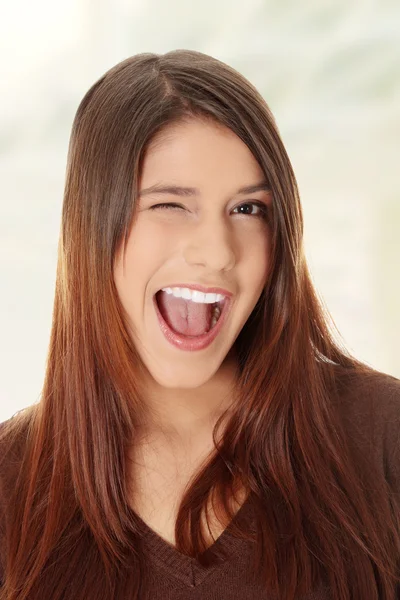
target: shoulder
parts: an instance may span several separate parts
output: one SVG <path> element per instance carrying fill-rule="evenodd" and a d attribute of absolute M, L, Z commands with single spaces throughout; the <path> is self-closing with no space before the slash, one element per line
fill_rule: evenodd
<path fill-rule="evenodd" d="M 378 461 L 378 465 L 383 472 L 386 479 L 394 491 L 400 495 L 400 379 L 386 373 L 371 369 L 367 373 L 354 375 L 350 373 L 339 377 L 337 388 L 337 399 L 342 420 L 347 433 L 350 444 L 356 444 L 358 448 L 373 460 Z"/>
<path fill-rule="evenodd" d="M 23 432 L 19 423 L 18 424 L 14 417 L 0 423 L 0 497 L 1 505 L 3 506 L 7 488 L 15 476 L 17 470 L 23 442 Z"/>
<path fill-rule="evenodd" d="M 17 466 L 24 452 L 30 420 L 32 413 L 31 409 L 25 409 L 7 420 L 0 423 L 0 478 L 2 479 L 8 475 L 10 470 L 13 471 L 15 466 Z"/>
<path fill-rule="evenodd" d="M 351 373 L 341 374 L 337 380 L 337 397 L 343 417 L 351 419 L 357 423 L 372 425 L 376 428 L 387 429 L 387 434 L 394 435 L 400 423 L 400 379 L 386 373 L 371 369 L 365 373 Z"/>
<path fill-rule="evenodd" d="M 7 420 L 0 423 L 0 500 L 4 505 L 4 500 L 9 494 L 16 482 L 27 448 L 27 441 L 32 422 L 32 418 L 35 413 L 35 404 L 18 412 Z"/>
<path fill-rule="evenodd" d="M 32 414 L 32 410 L 29 408 L 17 413 L 9 419 L 0 423 L 0 511 L 4 513 L 6 502 L 12 491 L 19 474 L 22 461 L 25 453 L 27 437 Z"/>
<path fill-rule="evenodd" d="M 27 409 L 0 423 L 0 589 L 3 576 L 3 566 L 5 562 L 8 514 L 10 507 L 10 498 L 12 498 L 14 488 L 19 474 L 25 447 L 26 436 L 31 414 L 31 410 Z"/>

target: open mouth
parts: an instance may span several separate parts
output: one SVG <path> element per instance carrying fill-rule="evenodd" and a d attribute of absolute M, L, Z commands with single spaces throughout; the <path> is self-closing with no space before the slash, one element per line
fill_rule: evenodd
<path fill-rule="evenodd" d="M 168 341 L 173 345 L 182 350 L 200 350 L 210 345 L 219 334 L 227 317 L 231 303 L 230 298 L 225 298 L 220 302 L 199 306 L 191 306 L 187 307 L 186 300 L 181 303 L 174 303 L 175 314 L 172 319 L 171 310 L 165 310 L 163 293 L 160 291 L 153 296 L 153 302 L 161 330 Z M 192 312 L 188 317 L 188 310 Z M 195 305 L 201 303 L 192 303 Z"/>
<path fill-rule="evenodd" d="M 223 313 L 227 298 L 214 303 L 196 303 L 190 300 L 179 298 L 174 298 L 173 301 L 174 306 L 171 308 L 166 300 L 168 300 L 161 289 L 155 295 L 155 301 L 164 320 L 173 331 L 178 334 L 193 337 L 207 333 L 215 327 Z"/>

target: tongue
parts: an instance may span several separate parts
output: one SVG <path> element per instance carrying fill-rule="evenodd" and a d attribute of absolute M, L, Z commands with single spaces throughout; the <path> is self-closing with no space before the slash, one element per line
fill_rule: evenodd
<path fill-rule="evenodd" d="M 158 306 L 164 319 L 171 328 L 178 333 L 191 336 L 198 336 L 206 333 L 209 329 L 211 321 L 213 304 L 197 303 L 190 300 L 179 298 L 160 290 L 157 295 Z"/>

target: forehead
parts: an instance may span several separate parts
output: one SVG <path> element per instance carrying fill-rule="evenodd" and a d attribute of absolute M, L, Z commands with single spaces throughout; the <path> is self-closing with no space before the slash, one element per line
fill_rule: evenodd
<path fill-rule="evenodd" d="M 154 184 L 154 180 L 181 183 L 185 181 L 188 185 L 195 184 L 194 179 L 200 181 L 209 178 L 220 181 L 227 181 L 232 180 L 236 186 L 242 179 L 247 184 L 253 180 L 260 180 L 263 171 L 245 143 L 232 131 L 222 125 L 198 120 L 192 121 L 171 125 L 157 135 L 150 143 L 143 156 L 141 175 L 141 183 L 143 187 Z"/>

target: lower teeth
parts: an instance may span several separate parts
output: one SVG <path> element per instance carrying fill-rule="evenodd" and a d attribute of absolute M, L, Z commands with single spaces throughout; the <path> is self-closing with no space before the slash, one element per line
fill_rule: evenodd
<path fill-rule="evenodd" d="M 213 314 L 210 325 L 210 330 L 215 326 L 220 316 L 221 312 L 220 308 L 217 306 L 216 306 L 213 311 Z"/>

